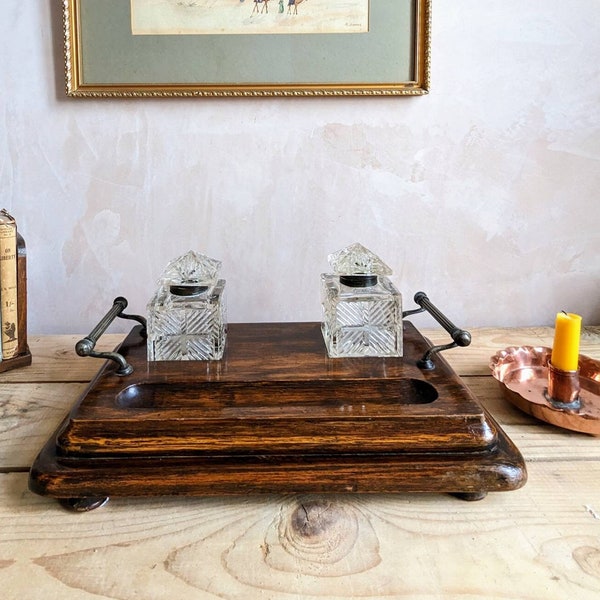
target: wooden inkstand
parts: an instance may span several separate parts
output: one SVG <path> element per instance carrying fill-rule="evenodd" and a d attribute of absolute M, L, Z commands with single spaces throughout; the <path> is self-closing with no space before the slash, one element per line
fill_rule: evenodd
<path fill-rule="evenodd" d="M 225 355 L 218 361 L 147 362 L 144 319 L 121 314 L 128 302 L 120 297 L 98 326 L 85 340 L 80 353 L 92 355 L 95 342 L 115 315 L 140 320 L 116 351 L 110 355 L 91 384 L 36 459 L 30 473 L 30 489 L 36 493 L 56 498 L 71 508 L 86 511 L 101 505 L 111 496 L 202 495 L 242 495 L 264 493 L 376 493 L 421 492 L 450 493 L 468 500 L 482 499 L 488 492 L 514 490 L 526 483 L 526 469 L 520 452 L 442 357 L 438 350 L 469 343 L 468 333 L 453 326 L 423 295 L 415 299 L 422 307 L 405 315 L 427 309 L 451 333 L 454 343 L 434 348 L 409 321 L 404 321 L 404 356 L 399 358 L 328 358 L 319 323 L 273 323 L 229 324 Z"/>

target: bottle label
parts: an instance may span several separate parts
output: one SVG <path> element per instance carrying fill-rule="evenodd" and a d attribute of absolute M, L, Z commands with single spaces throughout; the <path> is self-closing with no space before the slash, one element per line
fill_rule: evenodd
<path fill-rule="evenodd" d="M 2 354 L 2 360 L 13 358 L 17 354 L 18 344 L 18 324 L 17 271 L 17 247 L 16 222 L 3 210 L 0 216 L 0 307 Z"/>

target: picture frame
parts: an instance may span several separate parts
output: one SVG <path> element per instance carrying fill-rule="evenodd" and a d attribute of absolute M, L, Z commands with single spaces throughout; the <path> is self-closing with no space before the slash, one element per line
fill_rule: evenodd
<path fill-rule="evenodd" d="M 427 94 L 430 86 L 431 0 L 353 0 L 366 3 L 368 13 L 368 28 L 359 33 L 331 31 L 304 33 L 294 29 L 300 21 L 292 14 L 281 14 L 281 7 L 291 5 L 291 0 L 269 0 L 272 11 L 278 8 L 280 23 L 291 29 L 276 34 L 219 30 L 198 33 L 165 31 L 158 34 L 133 32 L 132 3 L 149 0 L 63 0 L 63 13 L 66 91 L 69 97 L 295 97 L 360 96 L 417 96 Z M 226 10 L 246 11 L 243 22 L 255 25 L 260 19 L 250 19 L 249 13 L 266 0 L 218 0 Z M 170 6 L 168 2 L 197 11 L 201 10 L 203 0 L 150 0 Z M 306 23 L 311 9 L 315 15 L 329 0 L 309 0 L 301 7 Z M 275 16 L 269 14 L 270 23 L 278 27 Z M 266 25 L 267 16 L 260 15 Z"/>

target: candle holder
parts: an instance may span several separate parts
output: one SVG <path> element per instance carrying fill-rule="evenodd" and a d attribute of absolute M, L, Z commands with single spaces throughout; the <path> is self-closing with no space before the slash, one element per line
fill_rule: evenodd
<path fill-rule="evenodd" d="M 490 360 L 490 368 L 495 379 L 499 382 L 505 399 L 525 412 L 541 420 L 562 428 L 596 435 L 600 435 L 600 362 L 584 355 L 579 355 L 579 369 L 574 371 L 566 371 L 558 369 L 551 364 L 552 349 L 544 347 L 520 346 L 522 347 L 509 347 L 495 354 Z"/>
<path fill-rule="evenodd" d="M 548 386 L 545 394 L 548 401 L 555 407 L 561 409 L 575 411 L 580 410 L 581 406 L 580 391 L 581 387 L 580 384 L 579 369 L 572 371 L 566 371 L 555 367 L 550 361 L 548 364 Z"/>

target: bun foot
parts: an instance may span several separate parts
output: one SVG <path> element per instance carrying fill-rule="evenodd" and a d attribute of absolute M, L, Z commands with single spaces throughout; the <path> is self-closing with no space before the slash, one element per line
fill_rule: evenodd
<path fill-rule="evenodd" d="M 487 496 L 487 492 L 465 492 L 463 493 L 455 493 L 451 494 L 460 499 L 466 501 L 478 501 L 483 499 Z"/>
<path fill-rule="evenodd" d="M 59 499 L 59 503 L 66 509 L 77 512 L 87 512 L 102 507 L 109 501 L 109 497 L 99 497 L 94 498 L 73 498 Z"/>

